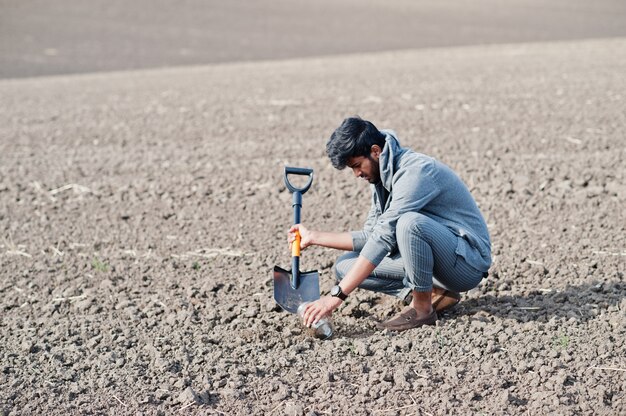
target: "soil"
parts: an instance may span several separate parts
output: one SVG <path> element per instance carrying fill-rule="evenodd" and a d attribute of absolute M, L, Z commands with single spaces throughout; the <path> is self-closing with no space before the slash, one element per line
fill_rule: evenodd
<path fill-rule="evenodd" d="M 0 414 L 354 414 L 387 415 L 422 414 L 626 414 L 626 209 L 626 95 L 626 43 L 625 39 L 437 49 L 158 70 L 0 81 Z M 279 311 L 272 299 L 272 266 L 290 267 L 285 233 L 291 222 L 290 196 L 281 181 L 284 164 L 314 168 L 314 184 L 304 198 L 303 223 L 324 230 L 360 229 L 369 205 L 369 189 L 348 172 L 333 170 L 323 151 L 327 138 L 344 117 L 355 114 L 371 120 L 380 128 L 393 128 L 405 145 L 449 163 L 467 183 L 485 215 L 492 235 L 494 262 L 490 276 L 433 326 L 395 334 L 377 330 L 375 324 L 401 308 L 396 300 L 359 290 L 334 314 L 335 336 L 330 342 L 311 338 L 295 316 Z M 339 252 L 314 247 L 303 251 L 302 269 L 320 271 L 323 292 L 333 284 L 332 264 Z"/>

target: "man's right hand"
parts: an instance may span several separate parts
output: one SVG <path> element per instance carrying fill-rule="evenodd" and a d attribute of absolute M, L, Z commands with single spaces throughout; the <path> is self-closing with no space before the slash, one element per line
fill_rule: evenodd
<path fill-rule="evenodd" d="M 304 225 L 300 224 L 296 224 L 291 227 L 288 232 L 288 239 L 290 250 L 294 241 L 296 237 L 296 231 L 300 234 L 301 241 L 300 242 L 300 248 L 304 249 L 307 247 L 315 244 L 313 240 L 314 231 L 308 230 Z"/>

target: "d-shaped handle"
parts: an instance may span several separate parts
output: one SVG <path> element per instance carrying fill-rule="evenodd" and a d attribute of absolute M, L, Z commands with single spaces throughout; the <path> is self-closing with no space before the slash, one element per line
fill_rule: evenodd
<path fill-rule="evenodd" d="M 307 168 L 290 167 L 286 166 L 285 168 L 284 179 L 285 184 L 291 193 L 299 192 L 300 194 L 304 194 L 310 187 L 312 183 L 313 179 L 313 169 Z M 309 176 L 308 182 L 304 186 L 300 188 L 296 187 L 290 183 L 288 176 L 291 174 L 305 176 Z"/>

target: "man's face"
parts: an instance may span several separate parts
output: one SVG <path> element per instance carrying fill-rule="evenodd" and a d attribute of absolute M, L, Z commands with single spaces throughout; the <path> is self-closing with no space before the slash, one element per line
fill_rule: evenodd
<path fill-rule="evenodd" d="M 372 184 L 377 184 L 380 180 L 380 170 L 379 163 L 380 149 L 377 145 L 373 146 L 369 157 L 360 156 L 349 158 L 347 162 L 347 166 L 352 169 L 355 176 L 366 180 Z"/>

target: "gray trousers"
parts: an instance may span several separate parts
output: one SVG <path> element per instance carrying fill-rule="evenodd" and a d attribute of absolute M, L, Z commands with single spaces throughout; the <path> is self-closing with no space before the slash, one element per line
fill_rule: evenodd
<path fill-rule="evenodd" d="M 411 212 L 402 215 L 399 219 L 396 228 L 396 235 L 398 251 L 384 258 L 369 277 L 358 286 L 361 288 L 391 295 L 404 299 L 412 290 L 423 292 L 432 290 L 433 286 L 457 292 L 467 291 L 477 286 L 483 278 L 483 273 L 468 264 L 463 257 L 456 254 L 458 237 L 447 228 L 429 217 L 419 213 Z M 336 279 L 341 281 L 354 264 L 359 256 L 359 252 L 349 252 L 339 257 L 335 266 Z"/>

